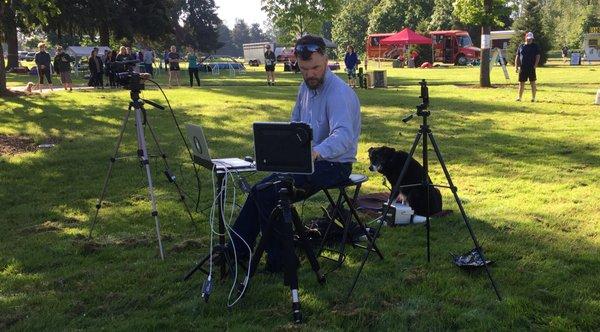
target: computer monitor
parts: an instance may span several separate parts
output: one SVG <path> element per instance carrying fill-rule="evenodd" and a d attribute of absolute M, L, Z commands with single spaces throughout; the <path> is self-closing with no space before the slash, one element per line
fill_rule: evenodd
<path fill-rule="evenodd" d="M 259 171 L 264 171 L 282 173 L 305 174 L 312 174 L 314 171 L 314 166 L 312 158 L 312 129 L 308 124 L 293 122 L 258 122 L 253 124 L 255 157 L 256 169 Z"/>

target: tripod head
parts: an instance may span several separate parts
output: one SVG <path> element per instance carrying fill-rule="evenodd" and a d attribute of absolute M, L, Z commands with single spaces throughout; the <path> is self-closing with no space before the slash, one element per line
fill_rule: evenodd
<path fill-rule="evenodd" d="M 419 84 L 421 88 L 421 93 L 419 97 L 419 98 L 423 99 L 421 104 L 417 106 L 417 110 L 419 111 L 423 111 L 427 109 L 429 105 L 429 93 L 427 83 L 424 78 Z"/>
<path fill-rule="evenodd" d="M 416 106 L 417 111 L 415 115 L 423 117 L 426 123 L 426 119 L 431 113 L 427 110 L 429 105 L 429 92 L 426 80 L 422 79 L 419 83 L 420 87 L 420 94 L 419 98 L 422 100 L 421 104 Z M 415 114 L 411 114 L 405 117 L 401 120 L 405 123 L 407 123 L 413 118 Z"/>
<path fill-rule="evenodd" d="M 256 187 L 258 191 L 263 190 L 274 185 L 277 189 L 278 193 L 288 196 L 291 200 L 297 197 L 301 197 L 306 194 L 306 191 L 300 188 L 294 187 L 294 178 L 289 174 L 277 173 L 275 179 L 271 181 L 259 184 Z"/>

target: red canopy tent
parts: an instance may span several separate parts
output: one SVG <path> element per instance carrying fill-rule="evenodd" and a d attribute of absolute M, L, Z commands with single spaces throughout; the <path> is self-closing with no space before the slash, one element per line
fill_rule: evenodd
<path fill-rule="evenodd" d="M 415 32 L 408 28 L 406 28 L 401 31 L 395 34 L 380 40 L 380 45 L 391 45 L 400 44 L 404 45 L 413 44 L 430 44 L 432 43 L 431 39 L 423 36 Z"/>

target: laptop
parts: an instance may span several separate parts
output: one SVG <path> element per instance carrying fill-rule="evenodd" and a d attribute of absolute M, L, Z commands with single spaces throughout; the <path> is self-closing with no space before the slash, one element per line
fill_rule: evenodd
<path fill-rule="evenodd" d="M 230 170 L 255 169 L 254 163 L 238 158 L 231 158 L 211 159 L 209 152 L 208 145 L 205 136 L 201 127 L 197 125 L 187 124 L 186 128 L 189 141 L 191 143 L 194 162 L 210 170 L 214 169 L 219 170 L 227 169 Z"/>

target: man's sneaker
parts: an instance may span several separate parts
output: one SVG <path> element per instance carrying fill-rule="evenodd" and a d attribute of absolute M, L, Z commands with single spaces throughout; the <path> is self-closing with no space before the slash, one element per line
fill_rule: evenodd
<path fill-rule="evenodd" d="M 537 99 L 533 98 L 532 97 L 531 102 L 536 102 L 536 100 Z"/>
<path fill-rule="evenodd" d="M 520 99 L 522 98 L 518 97 L 514 100 L 518 102 L 522 100 Z"/>

